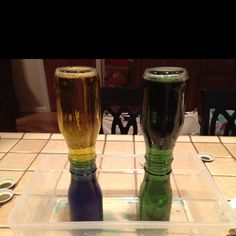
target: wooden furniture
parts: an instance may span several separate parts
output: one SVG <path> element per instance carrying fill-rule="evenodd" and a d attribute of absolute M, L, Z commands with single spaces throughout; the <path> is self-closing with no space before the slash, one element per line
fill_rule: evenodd
<path fill-rule="evenodd" d="M 132 87 L 124 87 L 120 88 L 110 87 L 112 88 L 105 87 L 101 87 L 101 110 L 103 117 L 101 126 L 100 133 L 104 134 L 103 128 L 104 116 L 106 112 L 112 115 L 113 119 L 111 129 L 111 133 L 115 135 L 117 126 L 119 129 L 121 134 L 128 134 L 129 130 L 132 125 L 133 129 L 133 134 L 137 134 L 138 130 L 136 118 L 140 115 L 141 93 L 140 89 Z M 124 120 L 124 122 L 121 121 Z"/>
<path fill-rule="evenodd" d="M 16 117 L 17 109 L 15 95 L 12 83 L 11 74 L 11 64 L 10 60 L 0 60 L 0 131 L 10 131 L 12 132 L 17 130 L 16 125 Z"/>
<path fill-rule="evenodd" d="M 201 124 L 200 135 L 216 135 L 217 122 L 220 122 L 219 118 L 220 114 L 226 121 L 223 128 L 223 136 L 236 136 L 236 90 L 209 90 L 205 89 L 201 90 L 202 100 L 202 109 Z M 211 116 L 211 109 L 214 109 Z"/>
<path fill-rule="evenodd" d="M 145 69 L 149 67 L 168 66 L 174 66 L 183 67 L 187 69 L 189 74 L 189 85 L 187 94 L 186 105 L 186 111 L 193 111 L 196 107 L 201 114 L 201 97 L 200 90 L 205 89 L 226 89 L 224 90 L 235 89 L 236 91 L 236 59 L 175 59 L 138 59 L 134 60 L 134 86 L 141 86 L 142 76 Z"/>
<path fill-rule="evenodd" d="M 201 114 L 201 100 L 200 89 L 236 89 L 236 59 L 167 59 L 163 59 L 133 59 L 130 64 L 130 68 L 129 75 L 130 76 L 128 86 L 131 87 L 140 88 L 142 83 L 142 79 L 144 70 L 149 67 L 168 66 L 174 66 L 183 67 L 187 69 L 190 77 L 188 90 L 187 94 L 186 105 L 186 111 L 193 111 L 196 107 Z M 56 111 L 55 100 L 55 93 L 53 88 L 53 84 L 54 72 L 55 68 L 59 66 L 81 64 L 79 65 L 95 66 L 96 64 L 95 59 L 66 59 L 46 59 L 44 61 L 45 71 L 47 79 L 48 89 L 50 99 L 50 103 L 52 111 Z M 114 75 L 112 78 L 114 79 Z"/>

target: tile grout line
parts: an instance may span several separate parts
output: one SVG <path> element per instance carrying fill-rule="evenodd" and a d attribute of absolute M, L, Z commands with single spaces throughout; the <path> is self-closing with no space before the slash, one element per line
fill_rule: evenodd
<path fill-rule="evenodd" d="M 104 155 L 105 153 L 105 148 L 107 140 L 107 134 L 103 134 L 105 135 L 104 140 L 103 148 L 102 149 L 102 153 L 100 154 Z M 99 167 L 99 171 L 97 177 L 99 179 L 102 169 L 103 157 L 101 157 L 100 166 Z"/>
<path fill-rule="evenodd" d="M 6 153 L 12 152 L 10 151 L 22 140 L 24 135 L 19 139 L 18 140 Z M 14 139 L 14 138 L 13 137 L 13 139 Z"/>
<path fill-rule="evenodd" d="M 45 147 L 49 140 L 50 139 L 45 139 L 47 140 L 43 146 L 42 144 L 42 146 L 38 152 L 26 152 L 28 153 L 15 152 L 13 153 L 25 154 L 37 154 L 35 156 L 28 166 L 24 171 L 24 174 L 27 172 L 32 164 L 38 156 L 40 154 L 41 154 L 42 149 Z M 35 139 L 30 139 L 33 140 L 37 140 Z M 34 170 L 29 170 L 32 171 L 34 172 Z M 10 152 L 12 153 L 14 152 Z"/>
<path fill-rule="evenodd" d="M 7 152 L 3 153 L 5 152 L 1 152 L 4 154 L 0 159 L 0 161 L 6 156 Z"/>
<path fill-rule="evenodd" d="M 224 144 L 220 142 L 219 143 L 213 142 L 195 142 L 191 139 L 193 138 L 190 138 L 192 144 L 194 148 L 197 152 L 199 155 L 199 152 L 195 144 L 195 143 L 199 143 L 212 144 Z M 226 158 L 229 156 L 223 156 L 221 157 L 214 157 L 217 158 Z M 231 158 L 233 155 L 231 155 L 230 151 L 229 153 Z M 226 149 L 228 152 L 228 149 L 223 145 Z"/>
<path fill-rule="evenodd" d="M 180 190 L 179 191 L 179 186 L 178 186 L 176 178 L 173 172 L 172 173 L 173 180 L 177 190 L 177 192 L 179 196 L 179 198 L 183 199 L 182 198 L 182 196 Z"/>
<path fill-rule="evenodd" d="M 22 136 L 22 137 L 18 139 L 18 141 L 5 153 L 4 157 L 8 154 L 9 154 L 10 151 L 22 140 L 25 134 L 24 132 Z M 22 174 L 19 178 L 17 182 L 14 186 L 13 191 L 18 183 L 19 183 L 23 176 L 25 172 L 26 171 L 22 170 L 23 173 Z M 14 196 L 15 196 L 14 190 L 13 192 Z M 10 138 L 13 139 L 15 138 Z M 15 171 L 17 170 L 12 170 Z M 8 169 L 7 171 L 9 171 Z"/>
<path fill-rule="evenodd" d="M 43 139 L 47 141 L 44 143 L 46 144 L 42 145 L 41 149 L 37 152 L 35 153 L 31 152 L 31 154 L 37 154 L 33 159 L 26 169 L 25 169 L 23 173 L 19 179 L 17 185 L 20 182 L 27 172 L 33 172 L 34 175 L 35 171 L 36 170 L 29 170 L 31 165 L 32 165 L 32 164 L 40 154 L 44 154 L 49 155 L 53 153 L 41 153 L 42 151 L 49 141 L 52 134 L 52 132 L 48 139 Z M 33 140 L 39 140 L 37 139 L 30 139 Z M 20 195 L 23 193 L 17 193 Z M 23 140 L 24 135 L 22 138 Z M 61 154 L 63 153 L 58 153 Z M 29 154 L 28 152 L 27 154 Z M 65 154 L 64 152 L 63 154 Z M 14 194 L 15 196 L 15 193 Z"/>
<path fill-rule="evenodd" d="M 51 140 L 51 138 L 53 134 L 54 133 L 50 133 L 50 135 L 48 139 L 49 140 Z"/>
<path fill-rule="evenodd" d="M 193 146 L 195 150 L 197 153 L 198 155 L 199 153 L 199 152 L 192 139 L 192 136 L 190 134 L 190 142 Z"/>
<path fill-rule="evenodd" d="M 189 135 L 190 140 L 193 144 L 194 142 L 197 143 L 205 143 L 216 144 L 221 142 L 220 138 L 217 136 L 218 140 L 218 142 L 212 141 L 195 141 L 197 142 L 193 141 L 192 137 L 197 135 Z M 204 137 L 209 137 L 207 136 L 201 136 Z"/>
<path fill-rule="evenodd" d="M 196 146 L 195 145 L 195 144 L 192 139 L 192 136 L 190 136 L 190 140 L 193 146 L 197 153 L 198 155 L 199 153 L 199 152 Z M 209 174 L 213 177 L 213 173 L 211 173 L 210 169 L 208 167 L 205 163 L 204 161 L 203 163 L 204 165 Z"/>
<path fill-rule="evenodd" d="M 236 174 L 215 174 L 211 176 L 216 177 L 214 176 L 218 177 L 236 177 Z"/>
<path fill-rule="evenodd" d="M 23 173 L 19 179 L 17 183 L 17 185 L 18 185 L 20 181 L 21 181 L 23 177 L 29 169 L 34 160 L 36 159 L 41 152 L 42 150 L 48 142 L 49 140 L 48 138 L 46 143 L 45 141 L 45 143 L 42 147 L 39 152 L 35 153 L 30 153 L 33 154 L 37 154 L 33 159 L 30 164 L 31 165 L 27 165 L 29 166 L 23 171 Z M 35 170 L 31 171 L 29 171 L 35 173 Z M 16 185 L 14 188 L 15 190 Z M 29 154 L 28 152 L 27 154 Z M 23 137 L 22 138 L 23 140 Z M 15 193 L 14 194 L 15 196 Z"/>
<path fill-rule="evenodd" d="M 102 154 L 105 154 L 105 149 L 107 142 L 107 134 L 105 134 L 104 143 L 102 151 Z"/>
<path fill-rule="evenodd" d="M 232 157 L 236 162 L 236 157 L 234 157 L 233 153 L 229 150 L 225 144 L 225 142 L 224 144 L 220 138 L 219 138 L 221 143 L 224 147 L 229 153 L 231 155 L 231 159 Z"/>
<path fill-rule="evenodd" d="M 40 155 L 42 151 L 49 141 L 51 139 L 47 139 L 47 140 L 44 145 L 42 145 L 41 149 L 38 151 L 36 157 L 35 156 L 34 161 L 36 158 L 37 156 L 38 158 L 39 153 Z M 25 170 L 27 171 L 29 168 L 29 167 Z"/>

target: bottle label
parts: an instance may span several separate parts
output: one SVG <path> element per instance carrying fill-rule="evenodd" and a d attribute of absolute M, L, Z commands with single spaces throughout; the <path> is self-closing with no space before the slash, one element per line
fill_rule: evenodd
<path fill-rule="evenodd" d="M 147 146 L 146 149 L 146 154 L 145 158 L 146 160 L 145 167 L 145 171 L 153 175 L 163 176 L 165 175 L 169 175 L 171 172 L 171 164 L 173 160 L 173 149 L 167 149 L 165 150 L 154 147 L 151 147 L 153 148 Z"/>

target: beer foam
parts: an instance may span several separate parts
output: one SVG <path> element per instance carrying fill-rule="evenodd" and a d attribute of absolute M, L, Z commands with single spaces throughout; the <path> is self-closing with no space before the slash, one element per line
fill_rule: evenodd
<path fill-rule="evenodd" d="M 162 82 L 173 82 L 184 81 L 188 79 L 188 73 L 186 69 L 185 68 L 177 67 L 169 67 L 166 66 L 162 67 L 147 68 L 144 73 L 143 78 L 146 80 Z"/>
<path fill-rule="evenodd" d="M 80 78 L 82 79 L 91 77 L 95 77 L 97 76 L 97 72 L 95 68 L 94 67 L 80 66 L 65 66 L 67 67 L 62 67 L 56 68 L 55 75 L 57 77 L 62 78 L 75 79 Z"/>

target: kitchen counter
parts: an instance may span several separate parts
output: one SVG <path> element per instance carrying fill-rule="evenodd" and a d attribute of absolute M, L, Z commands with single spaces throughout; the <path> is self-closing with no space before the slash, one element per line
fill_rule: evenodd
<path fill-rule="evenodd" d="M 53 133 L 0 133 L 0 178 L 15 178 L 16 184 L 13 189 L 14 195 L 13 199 L 0 207 L 0 235 L 8 236 L 13 234 L 7 223 L 7 217 L 13 206 L 25 188 L 41 160 L 48 155 L 63 155 L 67 156 L 67 146 L 61 134 Z M 236 180 L 236 137 L 199 136 L 179 136 L 174 149 L 174 155 L 179 154 L 188 154 L 207 153 L 212 154 L 215 158 L 213 162 L 204 163 L 206 167 L 209 171 L 217 185 L 222 192 L 226 199 L 230 200 L 236 197 L 236 190 L 235 186 Z M 145 154 L 145 147 L 144 140 L 142 135 L 109 135 L 99 135 L 96 144 L 96 154 Z M 97 159 L 97 167 L 107 169 L 116 167 L 124 169 L 126 164 L 133 168 L 141 163 L 136 163 L 135 160 L 127 158 L 125 163 L 117 159 L 112 161 L 112 156 L 104 161 L 100 158 Z M 129 182 L 125 180 L 125 175 L 119 182 L 119 184 L 124 183 L 122 187 L 123 189 L 127 188 L 128 191 L 133 191 L 133 185 Z M 103 182 L 103 186 L 109 185 L 113 182 L 111 174 L 110 177 L 98 180 Z"/>

